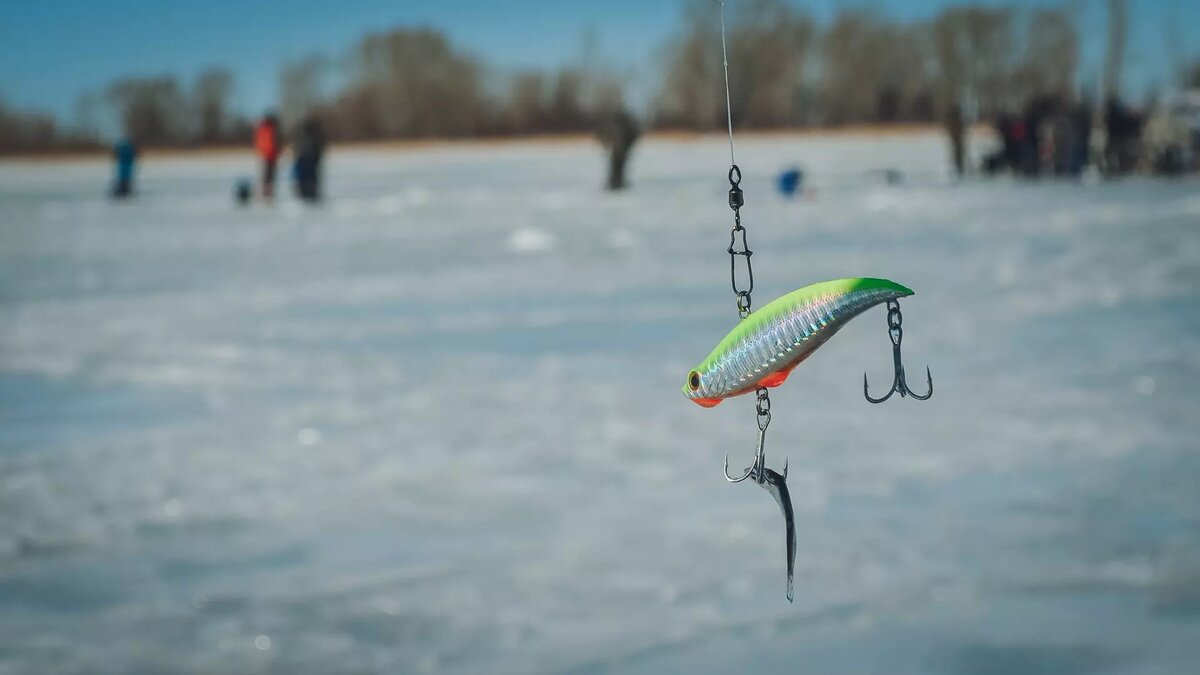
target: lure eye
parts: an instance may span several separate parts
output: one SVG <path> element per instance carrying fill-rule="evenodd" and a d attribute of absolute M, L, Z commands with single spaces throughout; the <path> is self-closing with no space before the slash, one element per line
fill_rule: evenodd
<path fill-rule="evenodd" d="M 700 374 L 694 370 L 689 373 L 688 380 L 688 384 L 689 388 L 693 391 L 697 391 L 700 386 Z"/>

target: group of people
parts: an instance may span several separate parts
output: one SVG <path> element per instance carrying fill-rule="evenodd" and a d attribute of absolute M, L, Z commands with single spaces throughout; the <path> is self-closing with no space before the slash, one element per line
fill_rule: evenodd
<path fill-rule="evenodd" d="M 292 176 L 297 196 L 306 201 L 315 202 L 321 198 L 321 165 L 327 140 L 316 118 L 309 117 L 299 125 L 294 139 Z M 275 114 L 266 114 L 257 125 L 254 134 L 255 149 L 261 161 L 259 193 L 268 202 L 274 198 L 278 164 L 285 146 L 281 125 Z M 114 178 L 110 193 L 113 198 L 124 199 L 133 195 L 135 170 L 138 152 L 131 138 L 122 138 L 113 146 Z M 241 203 L 247 203 L 251 196 L 249 181 L 239 181 L 235 190 L 235 197 Z"/>
<path fill-rule="evenodd" d="M 1116 98 L 1110 98 L 1096 114 L 1087 103 L 1053 96 L 1045 96 L 1032 99 L 1021 114 L 1000 115 L 995 121 L 996 133 L 1000 140 L 999 149 L 984 158 L 983 169 L 988 175 L 1005 172 L 1024 177 L 1049 176 L 1078 177 L 1091 164 L 1105 176 L 1114 176 L 1142 170 L 1160 173 L 1179 173 L 1185 168 L 1191 147 L 1200 148 L 1200 130 L 1193 144 L 1178 134 L 1164 142 L 1157 142 L 1153 134 L 1146 134 L 1148 126 L 1152 132 L 1154 124 L 1148 125 L 1146 115 L 1128 107 Z M 1101 139 L 1093 139 L 1093 127 L 1104 133 Z"/>
<path fill-rule="evenodd" d="M 298 129 L 293 146 L 294 159 L 292 173 L 297 196 L 306 201 L 316 201 L 320 199 L 320 167 L 326 143 L 326 139 L 319 123 L 315 118 L 309 117 L 303 121 Z M 255 130 L 255 147 L 262 164 L 260 179 L 260 193 L 263 198 L 269 200 L 273 199 L 279 159 L 285 145 L 279 119 L 273 114 L 267 114 L 258 124 Z"/>
<path fill-rule="evenodd" d="M 995 121 L 996 130 L 1001 142 L 999 149 L 984 159 L 985 173 L 992 174 L 1006 170 L 1018 175 L 1029 177 L 1041 175 L 1079 176 L 1090 161 L 1092 113 L 1088 105 L 1055 97 L 1046 96 L 1033 99 L 1021 115 L 1001 115 Z"/>

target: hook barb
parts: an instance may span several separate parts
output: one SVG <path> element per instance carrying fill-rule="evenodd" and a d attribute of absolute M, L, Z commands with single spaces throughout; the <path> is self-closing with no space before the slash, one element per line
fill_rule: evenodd
<path fill-rule="evenodd" d="M 933 392 L 932 378 L 928 365 L 927 367 L 927 393 L 924 395 L 919 395 L 907 389 L 907 385 L 905 385 L 908 395 L 917 400 L 921 400 L 922 401 L 927 400 L 931 397 Z"/>
<path fill-rule="evenodd" d="M 724 471 L 727 482 L 732 483 L 739 483 L 749 478 L 755 469 L 754 465 L 746 470 L 744 475 L 740 477 L 731 476 L 728 471 L 729 464 L 728 463 L 728 453 L 725 454 Z"/>
<path fill-rule="evenodd" d="M 898 389 L 898 382 L 894 380 L 891 390 L 889 390 L 887 394 L 880 398 L 872 398 L 869 393 L 868 376 L 864 371 L 863 390 L 864 396 L 868 402 L 875 404 L 879 404 L 888 400 Z"/>

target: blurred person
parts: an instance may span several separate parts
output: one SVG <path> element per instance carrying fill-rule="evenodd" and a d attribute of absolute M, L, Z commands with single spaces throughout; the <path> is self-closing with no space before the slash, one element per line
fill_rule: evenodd
<path fill-rule="evenodd" d="M 1107 145 L 1105 149 L 1105 161 L 1106 173 L 1110 175 L 1119 175 L 1133 171 L 1137 166 L 1142 151 L 1141 142 L 1143 119 L 1138 112 L 1127 107 L 1124 103 L 1114 96 L 1107 100 L 1105 108 L 1105 123 L 1107 134 Z"/>
<path fill-rule="evenodd" d="M 1023 133 L 1020 149 L 1018 172 L 1027 177 L 1035 177 L 1039 174 L 1041 167 L 1042 123 L 1045 116 L 1044 106 L 1040 100 L 1035 99 L 1027 105 L 1022 125 Z"/>
<path fill-rule="evenodd" d="M 961 178 L 965 173 L 966 152 L 965 123 L 961 105 L 955 102 L 950 106 L 944 121 L 946 131 L 951 143 L 953 166 L 957 176 Z"/>
<path fill-rule="evenodd" d="M 318 120 L 308 116 L 301 125 L 294 149 L 295 154 L 294 173 L 296 190 L 299 198 L 313 202 L 320 200 L 320 166 L 326 143 L 325 135 Z"/>
<path fill-rule="evenodd" d="M 983 163 L 983 169 L 987 175 L 994 175 L 1003 171 L 1013 170 L 1016 166 L 1019 153 L 1019 145 L 1017 121 L 1007 114 L 1001 114 L 994 120 L 995 132 L 1000 142 L 1000 147 L 985 157 Z"/>
<path fill-rule="evenodd" d="M 260 120 L 255 130 L 255 144 L 256 150 L 262 162 L 261 185 L 261 192 L 263 197 L 269 200 L 273 198 L 278 158 L 282 150 L 282 139 L 278 119 L 273 113 L 269 113 Z"/>
<path fill-rule="evenodd" d="M 625 174 L 631 149 L 640 135 L 640 127 L 632 115 L 625 108 L 601 114 L 597 135 L 602 145 L 608 149 L 609 157 L 606 189 L 610 191 L 623 190 L 627 185 Z"/>
<path fill-rule="evenodd" d="M 1008 120 L 1008 133 L 1005 138 L 1005 151 L 1009 169 L 1015 173 L 1021 172 L 1025 163 L 1029 141 L 1029 136 L 1024 118 L 1013 117 Z"/>
<path fill-rule="evenodd" d="M 1044 157 L 1044 164 L 1057 176 L 1079 177 L 1087 160 L 1087 144 L 1090 140 L 1087 128 L 1090 123 L 1090 113 L 1085 106 L 1072 102 L 1061 96 L 1056 96 L 1050 104 L 1047 119 L 1043 122 L 1044 128 L 1042 153 Z"/>
<path fill-rule="evenodd" d="M 1200 90 L 1190 92 L 1186 91 L 1169 94 L 1156 101 L 1146 113 L 1142 135 L 1143 153 L 1151 168 L 1156 174 L 1177 175 L 1194 171 L 1198 168 L 1197 157 L 1200 146 Z"/>
<path fill-rule="evenodd" d="M 1091 131 L 1093 113 L 1090 105 L 1084 101 L 1073 107 L 1071 114 L 1072 125 L 1075 137 L 1075 143 L 1069 165 L 1069 174 L 1076 177 L 1081 175 L 1088 164 L 1090 159 Z"/>
<path fill-rule="evenodd" d="M 133 188 L 133 181 L 137 155 L 137 149 L 129 138 L 122 138 L 114 145 L 113 150 L 115 176 L 111 193 L 114 198 L 126 198 L 132 195 Z"/>

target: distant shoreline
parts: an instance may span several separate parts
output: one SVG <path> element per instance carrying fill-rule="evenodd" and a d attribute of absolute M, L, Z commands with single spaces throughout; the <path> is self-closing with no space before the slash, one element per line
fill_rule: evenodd
<path fill-rule="evenodd" d="M 564 144 L 594 141 L 594 135 L 587 133 L 555 134 L 457 138 L 400 139 L 365 141 L 342 141 L 331 144 L 333 149 L 386 152 L 407 149 L 419 149 L 443 146 L 450 147 L 490 147 L 529 144 Z M 942 132 L 942 127 L 937 124 L 863 124 L 834 127 L 815 127 L 745 130 L 734 130 L 738 138 L 823 137 L 898 137 Z M 244 145 L 231 145 L 196 147 L 151 148 L 144 151 L 142 159 L 190 157 L 221 157 L 253 153 L 250 142 Z M 110 153 L 108 147 L 93 151 L 68 150 L 21 154 L 0 155 L 0 164 L 25 163 L 48 163 L 107 158 Z M 655 130 L 646 133 L 641 140 L 702 141 L 726 136 L 724 131 Z M 975 133 L 991 127 L 981 124 L 972 129 Z"/>

